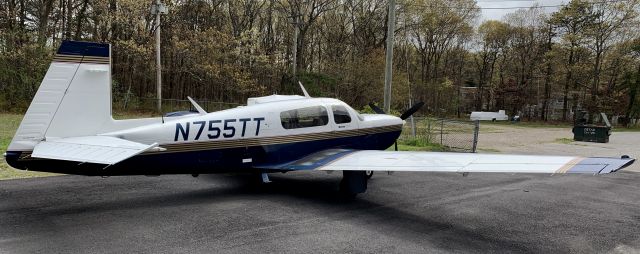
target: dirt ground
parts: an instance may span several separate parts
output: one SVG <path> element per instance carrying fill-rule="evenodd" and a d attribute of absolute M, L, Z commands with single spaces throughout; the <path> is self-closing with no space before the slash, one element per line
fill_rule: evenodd
<path fill-rule="evenodd" d="M 633 158 L 640 159 L 640 132 L 617 132 L 613 129 L 609 143 L 601 143 L 581 142 L 573 141 L 573 135 L 570 128 L 562 128 L 524 127 L 504 125 L 482 124 L 479 135 L 478 148 L 478 153 L 505 153 L 528 154 L 551 155 L 571 155 L 595 157 L 618 157 L 622 155 L 628 155 Z M 625 170 L 640 172 L 640 161 L 637 161 Z"/>

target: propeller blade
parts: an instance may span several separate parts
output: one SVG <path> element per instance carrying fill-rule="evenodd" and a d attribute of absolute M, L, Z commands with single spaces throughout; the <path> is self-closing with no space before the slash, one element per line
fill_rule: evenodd
<path fill-rule="evenodd" d="M 403 121 L 404 120 L 408 118 L 413 114 L 419 110 L 425 103 L 423 102 L 419 102 L 415 104 L 414 104 L 411 108 L 404 112 L 400 117 Z"/>
<path fill-rule="evenodd" d="M 378 114 L 387 114 L 382 109 L 378 107 L 374 104 L 373 103 L 369 103 L 369 105 L 373 111 L 377 113 Z"/>

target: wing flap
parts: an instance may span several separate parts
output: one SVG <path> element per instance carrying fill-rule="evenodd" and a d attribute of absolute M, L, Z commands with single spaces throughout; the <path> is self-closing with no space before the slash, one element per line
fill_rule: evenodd
<path fill-rule="evenodd" d="M 269 168 L 288 170 L 300 170 L 309 169 L 331 171 L 343 170 L 360 171 L 368 170 L 375 171 L 412 171 L 435 172 L 481 172 L 504 173 L 549 173 L 553 174 L 572 173 L 580 173 L 601 174 L 614 172 L 633 163 L 634 159 L 626 158 L 609 158 L 561 156 L 518 155 L 496 154 L 459 153 L 428 152 L 355 150 L 327 150 L 306 157 L 296 161 L 280 165 L 273 165 Z"/>
<path fill-rule="evenodd" d="M 119 138 L 104 136 L 88 136 L 84 137 L 80 137 L 53 139 L 40 142 L 35 147 L 31 156 L 35 158 L 41 158 L 62 160 L 82 162 L 112 165 L 148 150 L 156 149 L 160 149 L 156 143 L 149 145 L 139 143 L 125 140 Z"/>

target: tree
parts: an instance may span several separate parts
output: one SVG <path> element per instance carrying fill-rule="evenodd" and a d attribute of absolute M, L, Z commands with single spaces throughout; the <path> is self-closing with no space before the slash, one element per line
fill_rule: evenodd
<path fill-rule="evenodd" d="M 638 107 L 636 92 L 636 74 L 640 60 L 628 49 L 640 31 L 636 13 L 640 0 L 618 1 L 574 0 L 549 17 L 540 13 L 542 8 L 519 10 L 500 21 L 486 21 L 475 29 L 480 12 L 475 0 L 404 0 L 397 2 L 397 19 L 394 65 L 393 108 L 398 109 L 405 107 L 410 97 L 427 102 L 421 113 L 446 116 L 476 109 L 507 109 L 512 114 L 522 110 L 524 117 L 540 114 L 540 119 L 568 118 L 569 109 L 588 105 L 595 93 L 598 109 L 614 114 L 635 115 Z M 162 21 L 163 98 L 182 99 L 189 95 L 205 100 L 229 103 L 244 103 L 248 97 L 274 93 L 300 93 L 291 74 L 293 32 L 292 17 L 297 17 L 300 32 L 297 42 L 297 76 L 314 96 L 337 97 L 358 108 L 382 98 L 388 0 L 240 0 L 202 1 L 166 1 L 170 10 Z M 112 58 L 114 111 L 123 106 L 146 108 L 155 92 L 153 31 L 157 28 L 149 11 L 150 2 L 131 0 L 0 0 L 0 107 L 22 111 L 31 99 L 61 41 L 70 39 L 105 42 L 112 44 Z M 476 86 L 479 93 L 466 97 L 463 86 Z M 564 98 L 563 114 L 556 113 L 556 102 Z M 188 107 L 188 102 L 178 107 Z"/>
<path fill-rule="evenodd" d="M 478 95 L 476 105 L 476 110 L 483 110 L 485 93 L 484 90 L 487 82 L 489 86 L 488 106 L 486 107 L 493 109 L 491 105 L 495 105 L 494 98 L 496 92 L 493 83 L 493 76 L 498 55 L 504 52 L 511 37 L 511 29 L 508 24 L 500 21 L 493 20 L 489 20 L 482 23 L 478 29 L 478 43 L 481 48 L 476 57 L 476 64 L 478 72 Z"/>
<path fill-rule="evenodd" d="M 610 3 L 593 3 L 590 15 L 594 17 L 592 23 L 587 27 L 586 32 L 590 41 L 589 47 L 593 52 L 595 56 L 593 64 L 593 78 L 591 88 L 591 100 L 590 111 L 594 112 L 598 111 L 600 102 L 598 97 L 598 93 L 600 84 L 600 76 L 602 68 L 602 61 L 606 54 L 613 44 L 613 40 L 622 27 L 637 16 L 636 9 L 639 2 L 635 0 L 630 1 Z"/>
<path fill-rule="evenodd" d="M 566 73 L 563 91 L 563 107 L 562 120 L 566 120 L 568 116 L 569 89 L 572 87 L 575 89 L 577 85 L 574 79 L 574 75 L 576 60 L 575 56 L 577 48 L 585 42 L 585 31 L 593 22 L 595 18 L 592 12 L 592 5 L 585 1 L 579 0 L 572 0 L 569 4 L 561 8 L 559 12 L 553 13 L 549 23 L 555 28 L 562 39 L 568 50 L 568 54 L 565 67 Z"/>

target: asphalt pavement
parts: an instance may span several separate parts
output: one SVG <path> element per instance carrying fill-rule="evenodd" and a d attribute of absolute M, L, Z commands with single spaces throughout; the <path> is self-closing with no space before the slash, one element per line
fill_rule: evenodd
<path fill-rule="evenodd" d="M 370 182 L 368 192 L 352 200 L 342 199 L 337 190 L 341 173 L 298 172 L 284 174 L 272 174 L 272 183 L 264 186 L 252 184 L 247 177 L 220 175 L 193 177 L 185 175 L 150 177 L 109 177 L 60 176 L 0 181 L 0 253 L 310 253 L 361 253 L 412 253 L 487 252 L 550 253 L 566 252 L 589 253 L 640 253 L 640 172 L 624 172 L 602 176 L 580 175 L 478 174 L 463 175 L 451 173 L 412 173 L 376 174 Z"/>

